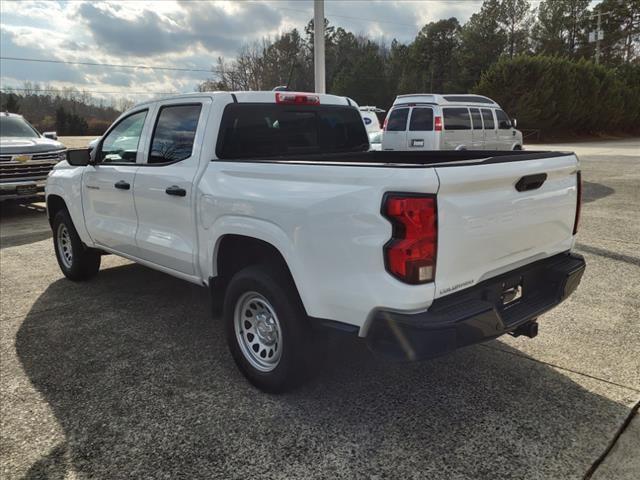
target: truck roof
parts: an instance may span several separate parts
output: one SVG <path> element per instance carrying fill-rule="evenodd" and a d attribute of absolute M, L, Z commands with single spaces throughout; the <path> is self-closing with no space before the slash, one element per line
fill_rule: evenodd
<path fill-rule="evenodd" d="M 412 94 L 398 95 L 395 100 L 393 106 L 412 103 L 427 103 L 437 105 L 467 105 L 488 106 L 499 107 L 498 103 L 486 96 L 470 94 L 444 94 L 422 93 Z"/>
<path fill-rule="evenodd" d="M 211 92 L 198 92 L 186 93 L 163 97 L 136 104 L 136 107 L 161 101 L 185 98 L 186 99 L 197 97 L 208 97 L 212 98 L 219 97 L 230 97 L 239 103 L 276 103 L 276 95 L 298 95 L 315 96 L 319 97 L 320 104 L 331 105 L 341 105 L 358 107 L 357 103 L 346 97 L 327 94 L 318 94 L 311 92 L 298 92 L 250 91 L 236 91 L 232 92 L 222 91 L 215 91 Z"/>

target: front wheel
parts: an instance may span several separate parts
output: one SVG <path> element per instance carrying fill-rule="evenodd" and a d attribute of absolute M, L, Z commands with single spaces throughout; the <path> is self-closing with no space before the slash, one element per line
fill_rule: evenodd
<path fill-rule="evenodd" d="M 61 270 L 66 277 L 74 281 L 85 280 L 97 274 L 99 270 L 101 258 L 99 252 L 86 248 L 79 237 L 69 214 L 66 210 L 61 210 L 55 215 L 52 226 L 53 230 L 53 235 L 54 247 L 58 263 Z"/>
<path fill-rule="evenodd" d="M 288 390 L 309 377 L 313 364 L 321 361 L 321 355 L 313 352 L 319 352 L 320 342 L 314 338 L 296 289 L 288 274 L 277 266 L 259 265 L 245 268 L 236 274 L 231 280 L 226 291 L 224 306 L 224 322 L 228 345 L 235 362 L 243 374 L 253 385 L 266 392 L 276 393 Z"/>

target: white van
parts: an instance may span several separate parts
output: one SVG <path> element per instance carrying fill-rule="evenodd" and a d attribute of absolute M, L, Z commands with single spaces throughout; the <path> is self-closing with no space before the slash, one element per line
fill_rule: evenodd
<path fill-rule="evenodd" d="M 381 126 L 377 114 L 386 112 L 384 110 L 374 106 L 360 106 L 359 110 L 362 117 L 368 134 L 379 132 L 381 131 Z"/>
<path fill-rule="evenodd" d="M 416 150 L 521 150 L 523 145 L 522 133 L 515 129 L 515 119 L 511 120 L 495 101 L 487 97 L 478 95 L 462 94 L 441 95 L 437 94 L 412 94 L 397 96 L 384 122 L 382 145 L 383 150 L 409 151 Z"/>

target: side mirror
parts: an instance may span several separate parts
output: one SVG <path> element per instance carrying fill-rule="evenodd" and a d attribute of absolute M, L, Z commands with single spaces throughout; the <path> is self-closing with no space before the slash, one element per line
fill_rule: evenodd
<path fill-rule="evenodd" d="M 58 140 L 57 132 L 56 131 L 53 131 L 49 132 L 43 132 L 43 136 L 46 138 L 53 140 Z"/>
<path fill-rule="evenodd" d="M 517 128 L 517 119 L 513 118 L 511 121 L 511 123 L 513 128 Z"/>
<path fill-rule="evenodd" d="M 86 148 L 84 149 L 73 149 L 67 150 L 66 154 L 67 158 L 67 162 L 71 165 L 76 166 L 87 166 L 90 162 L 90 150 Z"/>

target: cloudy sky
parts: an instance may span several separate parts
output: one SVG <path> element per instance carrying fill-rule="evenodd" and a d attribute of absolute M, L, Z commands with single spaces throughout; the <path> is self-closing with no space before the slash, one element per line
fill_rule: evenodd
<path fill-rule="evenodd" d="M 26 1 L 0 0 L 0 56 L 51 60 L 129 65 L 165 66 L 184 69 L 209 70 L 215 63 L 218 56 L 232 58 L 242 44 L 294 28 L 302 29 L 313 16 L 313 0 L 241 1 L 110 1 L 106 2 L 78 1 Z M 70 86 L 95 92 L 120 92 L 116 94 L 99 93 L 98 97 L 124 96 L 137 100 L 145 99 L 150 94 L 192 91 L 199 82 L 212 76 L 206 71 L 173 71 L 17 61 L 4 58 L 0 60 L 0 87 L 19 87 L 27 80 L 56 87 Z M 430 21 L 455 16 L 462 22 L 481 7 L 482 0 L 401 1 L 381 0 L 330 1 L 325 0 L 325 15 L 332 24 L 378 39 L 383 38 L 410 41 L 424 24 Z"/>

